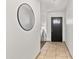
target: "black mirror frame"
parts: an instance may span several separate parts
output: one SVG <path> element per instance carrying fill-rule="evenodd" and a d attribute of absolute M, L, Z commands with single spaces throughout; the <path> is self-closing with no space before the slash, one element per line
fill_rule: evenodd
<path fill-rule="evenodd" d="M 32 7 L 26 3 L 22 3 L 18 8 L 17 13 L 17 19 L 21 28 L 26 31 L 30 31 L 34 26 L 35 22 L 35 17 Z M 32 27 L 29 29 L 28 30 L 24 28 L 21 24 L 21 23 L 19 19 L 19 11 L 21 7 L 21 6 L 25 5 L 26 5 L 30 7 L 34 16 L 34 22 L 33 27 Z"/>

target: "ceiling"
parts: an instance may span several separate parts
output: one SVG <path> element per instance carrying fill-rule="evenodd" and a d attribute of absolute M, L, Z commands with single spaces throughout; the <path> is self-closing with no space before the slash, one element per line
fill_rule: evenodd
<path fill-rule="evenodd" d="M 68 1 L 69 0 L 41 0 L 41 6 L 42 10 L 53 11 L 61 11 L 65 9 L 67 5 Z"/>

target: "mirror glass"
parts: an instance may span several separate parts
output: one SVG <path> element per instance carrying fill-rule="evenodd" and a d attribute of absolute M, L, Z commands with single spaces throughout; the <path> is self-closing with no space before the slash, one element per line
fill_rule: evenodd
<path fill-rule="evenodd" d="M 18 9 L 17 14 L 18 21 L 22 29 L 26 30 L 27 31 L 31 30 L 33 28 L 35 21 L 35 19 L 33 11 L 31 7 L 32 6 L 27 5 L 29 4 L 24 3 L 20 5 Z"/>

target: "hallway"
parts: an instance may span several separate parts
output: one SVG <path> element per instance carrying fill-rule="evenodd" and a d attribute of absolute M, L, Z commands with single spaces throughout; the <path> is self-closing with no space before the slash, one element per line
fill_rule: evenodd
<path fill-rule="evenodd" d="M 7 54 L 6 59 L 72 59 L 73 57 L 73 0 L 17 0 L 15 5 L 15 0 L 7 0 L 6 17 L 7 21 L 6 19 L 6 56 Z M 41 42 L 45 42 L 45 44 L 43 43 Z M 71 54 L 72 58 L 70 56 Z M 35 57 L 39 56 L 38 57 L 38 58 Z M 63 43 L 64 41 L 65 43 Z M 66 43 L 66 45 L 64 44 Z M 40 52 L 41 50 L 41 54 Z"/>
<path fill-rule="evenodd" d="M 66 43 L 54 42 L 46 42 L 42 49 L 41 48 L 41 52 L 37 59 L 72 59 L 65 44 Z"/>

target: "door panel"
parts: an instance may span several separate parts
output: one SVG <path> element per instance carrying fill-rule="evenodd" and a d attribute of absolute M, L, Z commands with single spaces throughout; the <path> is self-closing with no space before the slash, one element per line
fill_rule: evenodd
<path fill-rule="evenodd" d="M 62 17 L 51 17 L 51 41 L 56 42 L 62 42 Z"/>

